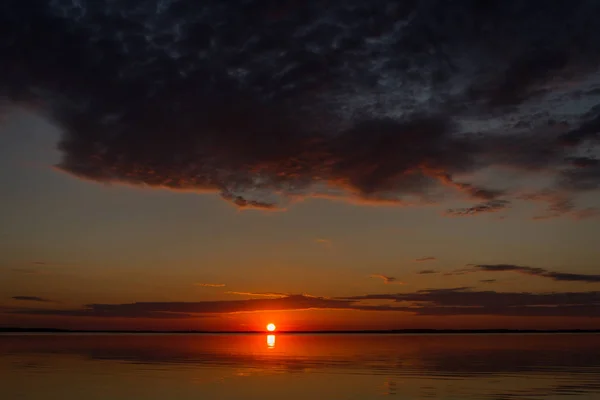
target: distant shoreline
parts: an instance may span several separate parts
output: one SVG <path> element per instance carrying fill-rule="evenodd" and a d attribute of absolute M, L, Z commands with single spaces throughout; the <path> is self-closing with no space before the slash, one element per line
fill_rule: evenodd
<path fill-rule="evenodd" d="M 189 330 L 162 331 L 160 330 L 77 330 L 46 328 L 30 328 L 8 327 L 0 327 L 0 333 L 47 333 L 70 334 L 234 334 L 238 335 L 245 334 L 276 334 L 280 335 L 299 334 L 321 335 L 328 334 L 346 334 L 350 335 L 363 334 L 560 334 L 568 333 L 572 334 L 577 333 L 600 333 L 600 329 L 594 330 L 573 329 L 565 330 L 531 330 L 525 329 L 521 330 L 505 329 L 458 329 L 454 330 L 442 329 L 438 330 L 434 329 L 411 329 L 389 330 L 331 330 L 309 331 L 280 331 L 273 333 L 262 331 L 211 331 Z"/>

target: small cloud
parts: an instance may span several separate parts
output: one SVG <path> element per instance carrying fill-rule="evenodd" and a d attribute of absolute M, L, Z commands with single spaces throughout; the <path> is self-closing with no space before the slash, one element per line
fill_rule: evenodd
<path fill-rule="evenodd" d="M 14 300 L 23 301 L 42 302 L 54 302 L 51 300 L 40 297 L 34 296 L 13 296 L 12 299 Z"/>
<path fill-rule="evenodd" d="M 600 209 L 595 207 L 590 207 L 584 209 L 573 211 L 571 214 L 571 218 L 575 219 L 576 220 L 581 220 L 595 218 L 600 216 Z"/>
<path fill-rule="evenodd" d="M 496 272 L 515 272 L 527 275 L 548 278 L 557 281 L 584 282 L 589 283 L 600 283 L 600 275 L 596 274 L 582 274 L 550 271 L 546 269 L 537 267 L 522 266 L 509 264 L 480 264 L 478 265 L 473 265 L 471 269 L 464 269 L 464 271 L 477 272 L 477 271 Z"/>
<path fill-rule="evenodd" d="M 462 268 L 453 271 L 447 272 L 442 275 L 446 276 L 450 276 L 463 275 L 468 274 L 474 272 L 473 268 Z M 472 264 L 470 264 L 467 266 L 472 266 Z"/>
<path fill-rule="evenodd" d="M 378 278 L 383 280 L 385 284 L 404 284 L 403 282 L 397 281 L 397 278 L 384 275 L 380 274 L 374 274 L 370 276 L 372 277 L 370 278 Z"/>
<path fill-rule="evenodd" d="M 271 292 L 248 292 L 232 291 L 228 291 L 224 294 L 229 294 L 236 295 L 254 297 L 263 297 L 278 298 L 282 298 L 287 296 L 289 295 L 285 293 Z"/>
<path fill-rule="evenodd" d="M 437 270 L 427 269 L 426 270 L 422 270 L 417 273 L 420 274 L 435 274 L 439 272 Z"/>
<path fill-rule="evenodd" d="M 240 210 L 250 210 L 273 211 L 285 211 L 285 208 L 280 208 L 277 204 L 255 200 L 251 200 L 239 195 L 226 192 L 221 193 L 221 197 L 225 200 L 234 205 Z"/>
<path fill-rule="evenodd" d="M 332 246 L 332 241 L 329 239 L 322 238 L 318 238 L 314 240 L 316 241 L 315 242 L 320 244 L 324 246 L 324 247 L 331 248 Z"/>
<path fill-rule="evenodd" d="M 521 196 L 521 199 L 526 200 L 544 203 L 547 205 L 544 213 L 532 217 L 533 220 L 545 220 L 557 218 L 564 216 L 570 217 L 571 219 L 578 220 L 591 219 L 600 216 L 600 209 L 596 207 L 590 207 L 581 209 L 577 209 L 573 200 L 563 193 L 549 190 L 545 190 L 537 192 L 531 193 Z"/>
<path fill-rule="evenodd" d="M 471 216 L 483 213 L 492 213 L 502 211 L 510 206 L 510 202 L 506 200 L 499 200 L 497 199 L 478 204 L 474 206 L 466 208 L 448 209 L 444 215 L 451 216 Z"/>
<path fill-rule="evenodd" d="M 9 270 L 17 273 L 27 274 L 31 274 L 31 275 L 35 274 L 39 274 L 43 272 L 34 269 L 26 268 L 13 268 Z"/>
<path fill-rule="evenodd" d="M 479 282 L 484 283 L 494 283 L 498 280 L 494 279 L 482 279 L 484 280 L 480 280 Z"/>
<path fill-rule="evenodd" d="M 33 261 L 32 264 L 37 265 L 48 265 L 49 263 L 42 261 Z"/>
<path fill-rule="evenodd" d="M 532 217 L 533 220 L 544 220 L 556 218 L 572 213 L 575 209 L 575 205 L 571 199 L 567 196 L 565 194 L 550 190 L 544 190 L 526 194 L 520 197 L 520 199 L 530 201 L 546 204 L 546 209 L 544 213 Z"/>
<path fill-rule="evenodd" d="M 215 288 L 219 287 L 223 287 L 227 286 L 225 284 L 207 283 L 197 283 L 194 285 L 202 287 L 211 287 Z"/>
<path fill-rule="evenodd" d="M 428 256 L 424 257 L 418 258 L 413 261 L 417 262 L 420 262 L 433 261 L 437 260 L 437 258 L 432 256 Z"/>

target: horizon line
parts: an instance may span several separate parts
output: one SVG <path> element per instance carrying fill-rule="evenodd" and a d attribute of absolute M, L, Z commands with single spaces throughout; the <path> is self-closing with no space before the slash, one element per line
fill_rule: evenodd
<path fill-rule="evenodd" d="M 0 327 L 0 333 L 103 333 L 126 334 L 266 334 L 270 335 L 283 334 L 404 334 L 447 334 L 460 333 L 465 334 L 470 333 L 474 334 L 495 333 L 600 333 L 600 329 L 504 329 L 500 328 L 494 329 L 422 329 L 418 328 L 408 329 L 395 329 L 349 330 L 284 330 L 273 332 L 262 330 L 235 331 L 231 330 L 150 330 L 146 329 L 134 330 L 104 329 L 74 329 L 52 328 L 33 328 L 11 327 Z"/>

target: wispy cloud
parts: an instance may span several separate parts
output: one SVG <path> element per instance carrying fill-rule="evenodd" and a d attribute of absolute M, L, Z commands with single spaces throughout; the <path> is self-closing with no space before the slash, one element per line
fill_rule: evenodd
<path fill-rule="evenodd" d="M 23 274 L 27 274 L 31 275 L 38 274 L 47 273 L 47 271 L 42 271 L 30 268 L 11 268 L 10 271 Z"/>
<path fill-rule="evenodd" d="M 474 268 L 468 267 L 467 268 L 463 268 L 457 269 L 456 270 L 443 273 L 444 276 L 456 276 L 469 274 L 475 272 Z"/>
<path fill-rule="evenodd" d="M 474 206 L 465 208 L 449 209 L 446 211 L 445 215 L 450 216 L 471 216 L 483 213 L 491 213 L 498 212 L 510 207 L 510 202 L 506 200 L 491 200 L 486 202 L 474 205 Z"/>
<path fill-rule="evenodd" d="M 239 210 L 251 210 L 274 211 L 285 211 L 285 208 L 278 207 L 277 205 L 268 202 L 257 200 L 248 199 L 240 195 L 233 194 L 229 192 L 222 192 L 221 197 L 225 200 L 236 206 Z"/>
<path fill-rule="evenodd" d="M 440 271 L 429 269 L 424 269 L 426 270 L 422 270 L 416 273 L 420 274 L 435 274 L 439 272 Z"/>
<path fill-rule="evenodd" d="M 334 298 L 299 295 L 290 295 L 278 298 L 191 302 L 141 302 L 122 304 L 90 304 L 78 309 L 16 309 L 4 311 L 15 314 L 80 317 L 118 318 L 188 318 L 219 314 L 271 311 L 323 309 L 400 312 L 416 315 L 436 316 L 483 315 L 512 316 L 522 316 L 589 317 L 600 318 L 600 291 L 547 293 L 480 291 L 465 287 L 421 290 L 413 292 L 390 294 L 371 294 Z M 390 305 L 368 305 L 369 300 L 388 300 Z"/>
<path fill-rule="evenodd" d="M 428 256 L 424 257 L 418 258 L 413 261 L 417 262 L 422 262 L 433 261 L 437 260 L 437 258 L 432 256 Z"/>
<path fill-rule="evenodd" d="M 545 220 L 557 218 L 565 216 L 575 220 L 582 220 L 594 218 L 600 216 L 600 209 L 596 207 L 590 207 L 579 209 L 576 208 L 576 204 L 570 196 L 568 192 L 548 189 L 525 194 L 519 197 L 520 199 L 541 203 L 546 205 L 544 212 L 532 217 L 533 220 Z"/>
<path fill-rule="evenodd" d="M 236 313 L 264 311 L 300 310 L 313 309 L 347 309 L 354 302 L 347 300 L 339 300 L 301 295 L 291 295 L 280 298 L 235 300 L 191 302 L 140 302 L 125 304 L 89 304 L 80 309 L 64 310 L 54 310 L 42 309 L 38 310 L 28 309 L 16 310 L 12 313 L 24 314 L 84 317 L 88 316 L 95 317 L 152 318 L 189 318 L 201 314 Z"/>
<path fill-rule="evenodd" d="M 232 291 L 228 291 L 224 293 L 227 294 L 244 296 L 255 297 L 268 297 L 272 298 L 285 297 L 290 295 L 285 293 L 271 292 L 252 292 Z"/>
<path fill-rule="evenodd" d="M 41 302 L 54 302 L 54 301 L 44 298 L 36 296 L 13 296 L 12 298 L 13 300 L 22 301 Z"/>
<path fill-rule="evenodd" d="M 225 284 L 217 283 L 195 283 L 196 286 L 205 287 L 218 288 L 227 286 Z"/>
<path fill-rule="evenodd" d="M 579 220 L 584 220 L 589 219 L 596 218 L 600 217 L 600 208 L 594 207 L 589 207 L 583 209 L 572 211 L 570 215 L 572 219 Z"/>
<path fill-rule="evenodd" d="M 483 279 L 478 282 L 485 283 L 494 283 L 498 280 L 494 279 Z"/>
<path fill-rule="evenodd" d="M 404 283 L 397 280 L 397 278 L 380 274 L 374 274 L 370 276 L 372 277 L 370 278 L 378 278 L 383 280 L 385 284 L 404 284 Z"/>
<path fill-rule="evenodd" d="M 329 239 L 322 238 L 318 238 L 314 240 L 316 241 L 315 242 L 327 248 L 331 248 L 333 246 L 333 242 Z"/>
<path fill-rule="evenodd" d="M 552 271 L 542 268 L 536 267 L 522 266 L 510 264 L 479 264 L 477 265 L 472 265 L 471 271 L 475 272 L 479 271 L 492 272 L 515 272 L 527 275 L 547 278 L 557 281 L 586 282 L 587 283 L 596 283 L 600 282 L 600 274 L 582 274 Z"/>
<path fill-rule="evenodd" d="M 417 315 L 447 316 L 466 315 L 530 316 L 583 317 L 600 317 L 600 292 L 596 291 L 588 292 L 535 293 L 525 292 L 512 292 L 478 291 L 468 287 L 422 290 L 410 293 L 386 294 L 377 294 L 340 298 L 348 300 L 389 300 L 395 303 L 405 302 L 412 303 L 414 306 L 402 307 L 389 307 L 388 311 L 399 311 L 410 312 Z"/>

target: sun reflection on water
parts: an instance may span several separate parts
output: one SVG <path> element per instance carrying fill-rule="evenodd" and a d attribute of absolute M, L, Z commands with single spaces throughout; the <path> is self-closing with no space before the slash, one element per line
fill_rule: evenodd
<path fill-rule="evenodd" d="M 275 346 L 275 335 L 267 335 L 267 344 L 268 348 L 274 348 Z"/>

